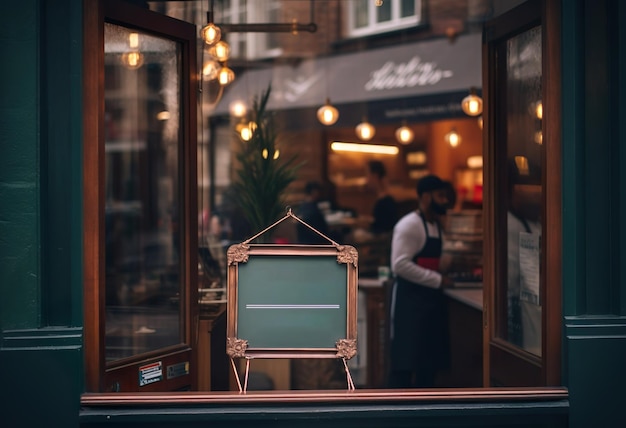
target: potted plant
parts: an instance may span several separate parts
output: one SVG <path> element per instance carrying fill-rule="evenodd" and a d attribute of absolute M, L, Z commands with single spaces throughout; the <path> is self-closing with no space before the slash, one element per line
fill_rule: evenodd
<path fill-rule="evenodd" d="M 296 159 L 295 155 L 287 159 L 281 157 L 279 147 L 279 135 L 276 128 L 273 115 L 266 110 L 271 91 L 271 84 L 267 89 L 253 99 L 253 104 L 249 119 L 251 134 L 251 138 L 247 141 L 242 141 L 242 146 L 236 157 L 238 163 L 233 186 L 235 200 L 245 216 L 254 233 L 258 233 L 271 225 L 287 213 L 285 199 L 288 187 L 295 179 L 297 171 L 300 165 L 295 163 Z M 272 236 L 265 233 L 258 238 L 263 242 L 268 242 Z"/>

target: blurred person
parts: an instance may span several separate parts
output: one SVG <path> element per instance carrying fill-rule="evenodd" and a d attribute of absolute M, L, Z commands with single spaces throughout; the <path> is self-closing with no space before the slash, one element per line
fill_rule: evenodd
<path fill-rule="evenodd" d="M 388 233 L 392 231 L 395 224 L 398 219 L 398 209 L 396 201 L 390 194 L 388 188 L 386 169 L 383 163 L 377 160 L 368 161 L 367 182 L 367 187 L 376 194 L 376 201 L 373 210 L 373 222 L 370 228 L 371 232 L 376 233 Z"/>
<path fill-rule="evenodd" d="M 393 230 L 391 249 L 391 267 L 395 280 L 393 286 L 391 300 L 390 333 L 391 337 L 389 387 L 396 388 L 433 387 L 437 371 L 448 367 L 450 358 L 448 322 L 445 298 L 441 290 L 453 286 L 452 280 L 439 272 L 439 262 L 442 251 L 442 229 L 440 221 L 448 206 L 448 185 L 435 175 L 427 175 L 419 180 L 417 185 L 418 209 L 407 214 L 398 221 Z"/>
<path fill-rule="evenodd" d="M 319 206 L 322 196 L 322 187 L 320 183 L 316 181 L 311 181 L 305 184 L 305 200 L 298 208 L 296 216 L 322 234 L 328 237 L 328 225 L 324 215 Z M 330 244 L 328 240 L 313 230 L 302 223 L 298 222 L 297 227 L 297 235 L 298 243 L 305 244 Z"/>

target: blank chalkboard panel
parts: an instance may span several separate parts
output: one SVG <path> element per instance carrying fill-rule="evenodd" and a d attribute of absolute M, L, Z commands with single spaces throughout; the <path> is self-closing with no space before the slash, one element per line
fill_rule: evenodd
<path fill-rule="evenodd" d="M 245 342 L 245 352 L 235 356 L 292 357 L 336 357 L 338 340 L 356 341 L 356 307 L 357 259 L 344 259 L 338 255 L 344 252 L 345 247 L 336 248 L 331 246 L 294 246 L 250 245 L 244 249 L 238 248 L 237 256 L 233 257 L 229 249 L 229 325 L 228 332 L 230 339 Z"/>
<path fill-rule="evenodd" d="M 346 337 L 347 307 L 347 293 L 346 266 L 338 264 L 334 258 L 316 256 L 308 257 L 290 256 L 262 256 L 251 259 L 246 263 L 239 266 L 238 313 L 238 337 L 248 339 L 250 348 L 335 348 L 336 341 Z"/>

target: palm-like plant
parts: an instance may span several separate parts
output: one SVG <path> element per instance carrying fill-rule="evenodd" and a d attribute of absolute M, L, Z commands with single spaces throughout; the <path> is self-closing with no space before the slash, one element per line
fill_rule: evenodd
<path fill-rule="evenodd" d="M 284 160 L 279 156 L 278 141 L 278 135 L 272 115 L 266 109 L 271 91 L 271 84 L 261 95 L 254 97 L 250 121 L 255 125 L 250 141 L 242 143 L 242 147 L 236 156 L 238 163 L 238 167 L 233 185 L 236 200 L 255 233 L 260 231 L 274 223 L 286 213 L 285 197 L 288 186 L 295 180 L 297 171 L 300 165 L 295 165 L 296 155 Z"/>

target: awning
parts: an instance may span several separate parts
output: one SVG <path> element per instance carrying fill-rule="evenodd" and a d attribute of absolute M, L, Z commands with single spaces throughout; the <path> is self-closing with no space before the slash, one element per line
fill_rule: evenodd
<path fill-rule="evenodd" d="M 428 107 L 421 107 L 424 115 L 434 112 L 441 116 L 443 107 L 437 105 L 435 95 L 440 94 L 444 96 L 443 103 L 447 106 L 450 101 L 450 94 L 469 93 L 470 87 L 481 88 L 481 34 L 460 35 L 453 43 L 445 38 L 322 58 L 304 60 L 295 65 L 281 65 L 259 70 L 251 70 L 237 77 L 234 83 L 225 92 L 212 115 L 227 115 L 231 103 L 239 100 L 250 104 L 251 98 L 263 92 L 271 82 L 272 91 L 268 106 L 270 110 L 288 110 L 317 107 L 323 104 L 328 95 L 335 106 L 358 103 L 383 101 L 388 105 L 399 99 L 412 99 L 411 105 L 400 103 L 396 105 L 398 118 L 403 116 L 402 110 L 419 114 L 419 107 L 414 103 L 416 97 L 426 97 L 430 103 Z M 454 109 L 460 110 L 460 100 L 458 100 Z"/>

